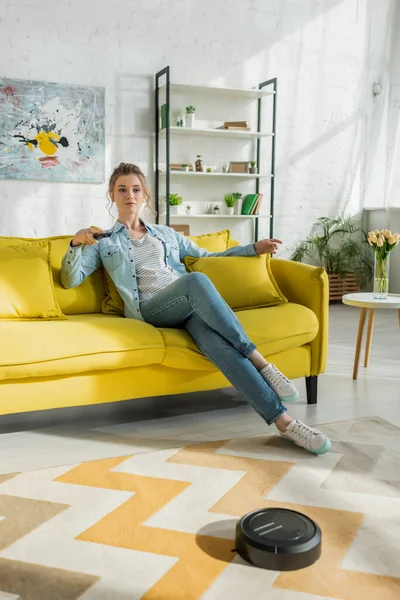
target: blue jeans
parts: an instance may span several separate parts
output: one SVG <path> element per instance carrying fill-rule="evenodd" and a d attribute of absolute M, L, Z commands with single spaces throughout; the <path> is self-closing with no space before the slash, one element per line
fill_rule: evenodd
<path fill-rule="evenodd" d="M 156 327 L 183 328 L 189 332 L 199 349 L 210 361 L 214 363 L 230 382 L 265 421 L 269 426 L 286 410 L 275 393 L 248 358 L 257 348 L 249 339 L 235 314 L 223 299 L 207 276 L 198 272 L 185 274 L 151 298 L 142 302 L 140 308 L 144 320 Z"/>

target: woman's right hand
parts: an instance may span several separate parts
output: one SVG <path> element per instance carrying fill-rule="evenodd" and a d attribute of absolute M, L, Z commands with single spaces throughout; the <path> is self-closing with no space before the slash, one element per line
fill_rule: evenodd
<path fill-rule="evenodd" d="M 104 230 L 95 226 L 93 226 L 88 228 L 79 230 L 74 236 L 72 240 L 72 246 L 77 246 L 83 244 L 89 245 L 93 245 L 98 243 L 96 239 L 93 236 L 94 233 L 104 233 Z"/>

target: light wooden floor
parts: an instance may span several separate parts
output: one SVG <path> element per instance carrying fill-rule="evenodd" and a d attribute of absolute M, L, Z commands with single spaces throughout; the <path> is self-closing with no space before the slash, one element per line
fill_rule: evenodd
<path fill-rule="evenodd" d="M 0 417 L 0 473 L 5 473 L 73 463 L 99 458 L 144 452 L 202 440 L 219 439 L 261 434 L 266 431 L 266 425 L 251 408 L 242 402 L 235 390 L 230 388 L 221 391 L 139 400 L 102 406 L 4 417 Z M 358 381 L 351 380 L 358 321 L 358 309 L 341 305 L 333 305 L 331 310 L 329 355 L 327 373 L 319 378 L 319 400 L 317 405 L 307 407 L 304 381 L 299 379 L 300 400 L 290 406 L 290 414 L 310 424 L 324 423 L 366 416 L 379 416 L 400 426 L 400 333 L 396 311 L 377 311 L 369 368 L 360 367 Z"/>

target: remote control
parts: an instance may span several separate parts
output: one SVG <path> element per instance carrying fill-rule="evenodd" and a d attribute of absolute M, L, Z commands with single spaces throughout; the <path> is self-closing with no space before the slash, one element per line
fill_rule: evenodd
<path fill-rule="evenodd" d="M 103 233 L 94 233 L 93 236 L 96 240 L 99 240 L 105 238 L 111 237 L 112 233 L 112 231 L 107 231 Z"/>

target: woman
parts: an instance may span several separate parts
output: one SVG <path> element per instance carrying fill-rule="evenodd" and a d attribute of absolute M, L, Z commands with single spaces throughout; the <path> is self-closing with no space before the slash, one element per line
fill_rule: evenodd
<path fill-rule="evenodd" d="M 109 183 L 109 196 L 118 209 L 118 219 L 113 227 L 111 237 L 97 241 L 93 235 L 104 231 L 92 226 L 76 233 L 62 262 L 61 280 L 64 287 L 71 288 L 78 285 L 103 264 L 116 286 L 124 302 L 125 317 L 139 319 L 158 327 L 184 328 L 188 331 L 203 354 L 212 361 L 269 425 L 275 424 L 281 435 L 315 454 L 323 454 L 329 450 L 330 442 L 325 434 L 290 417 L 281 402 L 294 400 L 299 396 L 295 386 L 271 364 L 266 361 L 249 339 L 234 313 L 220 295 L 207 276 L 201 273 L 187 273 L 180 261 L 185 256 L 251 256 L 268 253 L 274 254 L 281 241 L 264 239 L 252 244 L 234 247 L 220 253 L 209 253 L 167 226 L 147 224 L 139 216 L 143 205 L 148 205 L 150 198 L 144 175 L 136 165 L 121 163 L 112 173 Z"/>

